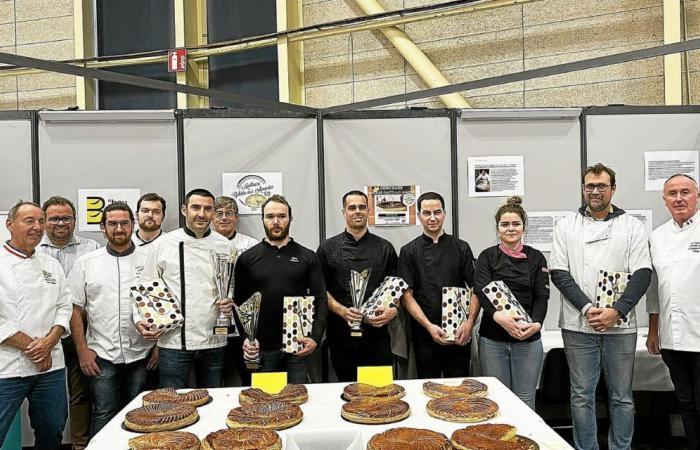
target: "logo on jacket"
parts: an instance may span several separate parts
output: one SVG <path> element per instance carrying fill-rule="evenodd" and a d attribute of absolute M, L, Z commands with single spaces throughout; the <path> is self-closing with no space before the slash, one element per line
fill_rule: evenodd
<path fill-rule="evenodd" d="M 290 262 L 297 263 L 299 262 L 299 259 L 296 257 L 291 257 L 290 260 Z"/>
<path fill-rule="evenodd" d="M 691 242 L 688 248 L 688 250 L 693 252 L 696 253 L 700 253 L 700 242 L 696 241 L 692 241 L 694 242 Z"/>
<path fill-rule="evenodd" d="M 45 270 L 42 270 L 43 275 L 45 282 L 45 283 L 55 285 L 57 281 L 56 280 L 52 273 Z"/>

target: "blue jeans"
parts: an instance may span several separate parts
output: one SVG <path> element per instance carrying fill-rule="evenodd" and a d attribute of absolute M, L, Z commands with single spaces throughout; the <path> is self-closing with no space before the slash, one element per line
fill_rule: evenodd
<path fill-rule="evenodd" d="M 598 450 L 595 393 L 602 368 L 608 394 L 610 425 L 608 444 L 610 450 L 630 450 L 634 431 L 634 406 L 632 392 L 632 380 L 634 365 L 637 334 L 599 334 L 585 333 L 562 330 L 562 336 L 570 370 L 571 392 L 571 405 L 575 448 L 581 450 Z"/>
<path fill-rule="evenodd" d="M 0 379 L 0 445 L 4 442 L 11 424 L 24 399 L 27 398 L 29 403 L 29 415 L 31 427 L 35 430 L 35 450 L 54 450 L 60 448 L 68 411 L 65 368 L 49 372 L 27 377 L 17 377 Z"/>
<path fill-rule="evenodd" d="M 226 346 L 212 349 L 196 350 L 187 350 L 160 348 L 159 360 L 160 388 L 170 387 L 178 389 L 189 387 L 189 376 L 190 368 L 194 367 L 196 379 L 196 388 L 216 388 L 221 386 L 223 364 L 226 351 Z"/>
<path fill-rule="evenodd" d="M 306 383 L 307 375 L 309 367 L 309 360 L 308 356 L 301 357 L 291 354 L 285 353 L 280 350 L 274 350 L 270 351 L 261 351 L 261 363 L 260 372 L 287 372 L 287 381 L 291 384 L 302 384 Z"/>
<path fill-rule="evenodd" d="M 146 366 L 147 358 L 127 364 L 114 364 L 97 356 L 96 361 L 100 368 L 100 374 L 90 379 L 90 390 L 93 401 L 92 434 L 94 435 L 104 427 L 119 411 L 123 407 L 145 389 L 146 381 Z"/>
<path fill-rule="evenodd" d="M 538 382 L 543 362 L 543 347 L 540 339 L 530 342 L 509 342 L 492 340 L 481 336 L 479 342 L 479 356 L 483 374 L 495 377 L 511 390 L 525 403 L 532 409 L 535 410 L 535 396 Z"/>

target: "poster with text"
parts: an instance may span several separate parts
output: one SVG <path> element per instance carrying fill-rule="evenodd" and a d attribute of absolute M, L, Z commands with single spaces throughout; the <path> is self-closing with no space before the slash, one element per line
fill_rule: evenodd
<path fill-rule="evenodd" d="M 501 197 L 515 195 L 524 195 L 524 167 L 523 156 L 491 156 L 487 157 L 468 157 L 468 175 L 469 197 Z"/>
<path fill-rule="evenodd" d="M 386 185 L 380 186 L 375 185 L 364 187 L 364 191 L 368 196 L 368 218 L 369 226 L 405 226 L 416 225 L 416 201 L 420 193 L 419 186 L 415 185 L 392 186 Z"/>
<path fill-rule="evenodd" d="M 6 220 L 8 216 L 8 211 L 0 211 L 0 244 L 3 244 L 10 239 L 10 233 L 6 226 Z"/>
<path fill-rule="evenodd" d="M 576 212 L 573 211 L 529 211 L 527 214 L 527 225 L 523 237 L 523 243 L 544 252 L 551 252 L 552 248 L 553 236 L 554 228 L 559 220 Z"/>
<path fill-rule="evenodd" d="M 645 191 L 662 191 L 664 183 L 670 176 L 677 174 L 686 174 L 698 180 L 698 151 L 657 151 L 657 152 L 644 152 L 645 166 Z"/>
<path fill-rule="evenodd" d="M 78 210 L 78 231 L 86 232 L 95 231 L 99 232 L 104 208 L 111 203 L 120 201 L 128 204 L 132 211 L 136 211 L 138 199 L 140 198 L 140 189 L 79 189 L 77 206 Z"/>
<path fill-rule="evenodd" d="M 647 237 L 649 236 L 652 230 L 653 224 L 653 210 L 625 210 L 627 214 L 629 214 L 634 217 L 641 221 L 645 228 L 645 232 Z"/>
<path fill-rule="evenodd" d="M 283 193 L 282 182 L 282 173 L 277 172 L 253 173 L 222 173 L 222 179 L 223 195 L 233 198 L 236 202 L 239 208 L 239 214 L 244 215 L 259 214 L 262 206 L 270 196 Z"/>

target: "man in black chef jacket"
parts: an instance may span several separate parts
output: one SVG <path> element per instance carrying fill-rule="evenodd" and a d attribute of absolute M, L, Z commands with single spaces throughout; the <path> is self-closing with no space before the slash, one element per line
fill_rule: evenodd
<path fill-rule="evenodd" d="M 245 339 L 243 346 L 244 354 L 251 357 L 262 352 L 261 371 L 266 372 L 286 371 L 288 375 L 288 382 L 298 384 L 305 383 L 309 365 L 309 357 L 321 342 L 325 329 L 327 310 L 326 289 L 320 262 L 315 253 L 295 242 L 288 234 L 292 219 L 292 208 L 284 197 L 274 194 L 262 205 L 262 218 L 266 236 L 264 240 L 241 254 L 235 266 L 235 284 L 234 299 L 237 304 L 241 304 L 256 292 L 260 292 L 262 297 L 256 341 L 252 343 Z M 283 300 L 285 296 L 314 296 L 314 315 L 311 335 L 298 340 L 303 344 L 303 349 L 294 354 L 282 353 Z"/>
<path fill-rule="evenodd" d="M 317 252 L 322 265 L 328 292 L 328 307 L 331 313 L 328 318 L 327 337 L 329 344 L 331 361 L 339 381 L 343 382 L 356 380 L 356 370 L 358 366 L 392 365 L 393 361 L 390 337 L 387 324 L 397 315 L 397 307 L 379 307 L 375 315 L 368 316 L 362 326 L 362 337 L 351 336 L 350 325 L 364 319 L 358 309 L 353 306 L 350 290 L 350 269 L 360 273 L 366 269 L 371 269 L 364 298 L 368 299 L 386 276 L 396 276 L 397 256 L 395 249 L 388 241 L 368 231 L 368 198 L 363 192 L 355 190 L 345 194 L 342 199 L 344 217 L 346 226 L 343 232 L 322 242 Z"/>
<path fill-rule="evenodd" d="M 420 196 L 417 201 L 420 221 L 423 227 L 423 234 L 401 248 L 398 266 L 398 274 L 408 284 L 409 288 L 403 297 L 403 304 L 411 316 L 411 334 L 416 363 L 418 378 L 460 377 L 469 375 L 470 348 L 469 342 L 473 326 L 479 311 L 479 303 L 474 295 L 471 299 L 469 317 L 456 332 L 456 341 L 447 341 L 441 325 L 442 313 L 442 287 L 473 287 L 474 279 L 474 267 L 473 254 L 468 243 L 446 233 L 443 228 L 446 215 L 444 199 L 439 193 L 427 192 Z"/>

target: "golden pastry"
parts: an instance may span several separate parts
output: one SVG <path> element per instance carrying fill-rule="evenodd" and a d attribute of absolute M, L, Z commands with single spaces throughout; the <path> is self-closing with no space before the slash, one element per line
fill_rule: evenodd
<path fill-rule="evenodd" d="M 206 404 L 210 399 L 207 389 L 198 389 L 185 392 L 179 393 L 173 388 L 161 388 L 163 389 L 158 389 L 144 395 L 143 400 L 144 407 L 146 405 L 157 403 L 187 403 L 197 407 Z"/>
<path fill-rule="evenodd" d="M 275 401 L 270 402 L 263 402 L 240 406 L 231 410 L 228 415 L 227 422 L 228 428 L 249 427 L 253 427 L 266 428 L 280 430 L 292 427 L 300 423 L 303 417 L 302 410 L 296 405 Z"/>
<path fill-rule="evenodd" d="M 409 404 L 399 399 L 383 398 L 361 397 L 350 401 L 342 406 L 341 412 L 341 416 L 345 419 L 351 422 L 365 424 L 384 424 L 397 422 L 407 418 L 410 414 Z"/>
<path fill-rule="evenodd" d="M 163 431 L 170 431 L 179 429 L 187 426 L 195 422 L 199 417 L 195 407 L 186 403 L 157 403 L 143 406 L 127 412 L 124 424 L 128 429 L 140 432 Z"/>
<path fill-rule="evenodd" d="M 344 387 L 342 398 L 347 401 L 360 397 L 389 398 L 398 399 L 405 396 L 405 389 L 401 386 L 396 384 L 392 384 L 380 387 L 373 386 L 368 384 L 358 383 L 353 383 Z"/>
<path fill-rule="evenodd" d="M 427 403 L 427 411 L 432 416 L 446 421 L 462 423 L 467 422 L 477 422 L 484 421 L 496 416 L 498 412 L 498 405 L 490 399 L 474 397 L 445 397 L 431 400 Z"/>
<path fill-rule="evenodd" d="M 200 450 L 200 442 L 197 436 L 192 433 L 176 431 L 151 432 L 128 440 L 129 450 L 150 450 L 154 449 L 171 450 Z"/>
<path fill-rule="evenodd" d="M 480 424 L 457 430 L 452 434 L 451 443 L 454 448 L 460 450 L 539 450 L 539 445 L 531 439 L 521 436 L 516 435 L 516 428 L 510 425 L 504 424 Z"/>
<path fill-rule="evenodd" d="M 308 399 L 308 393 L 306 387 L 302 384 L 288 384 L 277 394 L 269 394 L 260 389 L 254 388 L 247 388 L 240 392 L 239 397 L 239 404 L 244 405 L 266 401 L 279 401 L 299 405 L 305 403 Z"/>
<path fill-rule="evenodd" d="M 280 437 L 275 430 L 261 428 L 241 427 L 232 429 L 215 431 L 206 436 L 202 442 L 202 446 L 203 450 L 282 450 L 282 442 Z"/>
<path fill-rule="evenodd" d="M 390 429 L 382 433 L 377 434 L 372 437 L 368 443 L 367 450 L 451 450 L 452 448 L 449 441 L 445 435 L 430 430 L 404 427 L 400 427 Z"/>
<path fill-rule="evenodd" d="M 479 397 L 485 397 L 488 389 L 484 383 L 471 379 L 464 379 L 460 385 L 449 385 L 437 383 L 430 381 L 423 383 L 423 391 L 426 396 L 433 398 L 440 398 L 448 396 Z"/>

